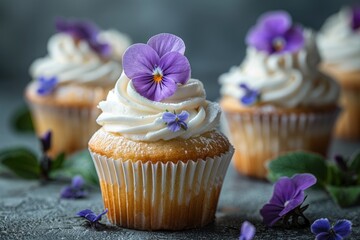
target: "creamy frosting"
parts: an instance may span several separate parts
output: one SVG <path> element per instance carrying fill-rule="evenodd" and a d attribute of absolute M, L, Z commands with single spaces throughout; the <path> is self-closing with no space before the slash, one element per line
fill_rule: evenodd
<path fill-rule="evenodd" d="M 355 70 L 360 70 L 360 28 L 356 32 L 351 28 L 350 9 L 344 8 L 338 13 L 328 18 L 321 30 L 318 37 L 318 43 L 320 51 L 325 63 L 333 64 L 341 69 L 350 71 Z"/>
<path fill-rule="evenodd" d="M 112 84 L 117 80 L 121 73 L 121 58 L 123 53 L 130 44 L 129 40 L 125 35 L 113 30 L 104 31 L 99 34 L 99 39 L 109 44 L 112 51 L 109 59 L 103 59 L 93 50 L 85 40 L 76 40 L 68 34 L 62 33 L 57 33 L 50 38 L 48 44 L 48 56 L 35 60 L 30 69 L 30 73 L 34 79 L 36 79 L 41 76 L 49 77 L 56 76 L 60 84 L 72 83 L 85 84 L 93 84 L 99 86 Z"/>
<path fill-rule="evenodd" d="M 107 131 L 120 134 L 133 140 L 140 141 L 156 141 L 161 139 L 167 140 L 179 137 L 186 139 L 195 136 L 200 135 L 213 129 L 218 125 L 220 116 L 220 109 L 219 104 L 206 101 L 206 94 L 203 85 L 199 80 L 191 79 L 184 85 L 179 85 L 175 94 L 165 100 L 160 102 L 152 101 L 140 95 L 135 89 L 130 79 L 123 73 L 117 82 L 114 89 L 109 92 L 106 100 L 99 103 L 99 107 L 103 111 L 96 121 Z M 162 119 L 162 115 L 167 110 L 171 112 L 175 111 L 178 115 L 183 109 L 189 113 L 189 117 L 186 122 L 189 129 L 175 132 L 171 132 L 167 127 Z"/>
<path fill-rule="evenodd" d="M 336 103 L 339 93 L 339 88 L 334 80 L 323 74 L 318 71 L 318 66 L 320 59 L 316 45 L 314 34 L 309 31 L 305 31 L 305 46 L 299 51 L 295 53 L 272 54 L 270 55 L 264 52 L 259 51 L 251 47 L 248 48 L 246 57 L 244 61 L 240 66 L 231 68 L 229 72 L 221 75 L 219 81 L 221 85 L 221 94 L 225 96 L 231 96 L 240 99 L 245 93 L 243 89 L 238 86 L 242 83 L 247 84 L 249 87 L 261 91 L 260 103 L 289 108 L 301 106 L 319 106 Z"/>

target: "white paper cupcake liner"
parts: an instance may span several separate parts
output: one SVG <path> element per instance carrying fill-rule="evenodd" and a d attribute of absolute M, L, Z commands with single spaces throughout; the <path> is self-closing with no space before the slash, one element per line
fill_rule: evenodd
<path fill-rule="evenodd" d="M 177 230 L 204 226 L 214 220 L 218 199 L 226 172 L 233 153 L 232 146 L 229 151 L 217 157 L 204 160 L 190 161 L 185 162 L 179 161 L 176 163 L 171 162 L 165 163 L 159 162 L 155 163 L 149 162 L 144 163 L 140 161 L 134 162 L 130 160 L 124 161 L 119 159 L 115 160 L 95 153 L 91 153 L 99 177 L 105 208 L 109 208 L 108 217 L 113 224 L 128 228 L 152 230 Z"/>
<path fill-rule="evenodd" d="M 52 147 L 50 153 L 54 156 L 61 152 L 71 153 L 78 150 L 86 149 L 89 140 L 94 132 L 99 129 L 99 125 L 96 123 L 96 119 L 100 111 L 95 107 L 64 107 L 43 105 L 32 103 L 30 105 L 31 108 L 34 125 L 37 135 L 43 135 L 46 131 L 51 130 L 52 132 Z"/>
<path fill-rule="evenodd" d="M 228 136 L 235 148 L 234 163 L 236 168 L 243 174 L 261 178 L 266 178 L 266 173 L 265 164 L 267 160 L 271 159 L 285 152 L 299 150 L 311 151 L 326 155 L 332 134 L 332 130 L 338 113 L 337 109 L 336 111 L 305 113 L 277 113 L 271 112 L 247 113 L 225 112 L 228 125 L 226 127 Z"/>

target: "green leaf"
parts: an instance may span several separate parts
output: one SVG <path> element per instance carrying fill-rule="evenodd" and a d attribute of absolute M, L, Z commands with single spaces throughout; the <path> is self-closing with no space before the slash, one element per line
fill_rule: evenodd
<path fill-rule="evenodd" d="M 63 165 L 61 169 L 53 173 L 53 176 L 69 177 L 70 178 L 74 177 L 76 175 L 80 175 L 84 178 L 87 183 L 96 185 L 99 184 L 98 178 L 95 167 L 93 163 L 93 161 L 87 149 L 82 151 L 81 151 L 72 155 L 64 161 Z"/>
<path fill-rule="evenodd" d="M 51 163 L 51 171 L 55 171 L 61 169 L 65 159 L 65 153 L 60 153 Z"/>
<path fill-rule="evenodd" d="M 327 185 L 326 188 L 332 198 L 339 206 L 344 207 L 348 207 L 360 204 L 360 186 L 355 186 L 341 187 L 329 185 Z"/>
<path fill-rule="evenodd" d="M 280 177 L 285 176 L 291 177 L 295 174 L 302 173 L 310 173 L 314 175 L 318 180 L 317 185 L 323 186 L 327 179 L 327 173 L 326 171 L 327 167 L 325 159 L 321 156 L 317 154 L 313 153 L 303 152 L 293 152 L 283 155 L 282 155 L 275 159 L 270 162 L 267 167 L 269 171 L 268 175 L 268 179 L 273 182 L 280 178 Z"/>
<path fill-rule="evenodd" d="M 6 167 L 14 173 L 20 177 L 28 179 L 38 179 L 40 175 L 40 168 L 39 163 L 35 154 L 31 151 L 25 148 L 11 148 L 0 151 L 0 163 Z"/>
<path fill-rule="evenodd" d="M 34 132 L 34 129 L 30 111 L 28 107 L 25 105 L 23 105 L 15 111 L 11 117 L 11 121 L 13 129 L 18 132 Z"/>
<path fill-rule="evenodd" d="M 350 161 L 350 169 L 354 171 L 356 173 L 360 175 L 360 152 L 359 150 L 357 151 L 351 156 Z"/>

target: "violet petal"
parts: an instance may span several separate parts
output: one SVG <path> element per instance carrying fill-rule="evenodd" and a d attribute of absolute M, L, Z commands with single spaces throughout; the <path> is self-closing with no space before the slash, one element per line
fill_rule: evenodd
<path fill-rule="evenodd" d="M 284 207 L 275 204 L 269 203 L 267 205 L 266 203 L 260 211 L 261 216 L 262 214 L 264 224 L 271 227 L 272 226 L 278 221 L 282 218 L 279 215 L 279 214 L 283 209 Z"/>
<path fill-rule="evenodd" d="M 350 235 L 352 226 L 352 223 L 348 220 L 342 219 L 344 220 L 338 220 L 333 227 L 334 232 L 339 235 L 343 238 L 344 238 Z"/>
<path fill-rule="evenodd" d="M 311 232 L 315 234 L 318 234 L 322 232 L 326 232 L 330 231 L 330 227 L 331 228 L 329 220 L 326 218 L 322 218 L 313 222 L 313 224 L 311 226 Z"/>
<path fill-rule="evenodd" d="M 284 216 L 285 215 L 297 207 L 301 205 L 304 200 L 304 192 L 302 191 L 300 191 L 297 195 L 285 202 L 284 208 L 279 214 L 280 216 Z"/>
<path fill-rule="evenodd" d="M 256 229 L 255 229 L 254 225 L 247 221 L 244 221 L 241 227 L 241 234 L 239 240 L 252 240 L 254 237 Z"/>
<path fill-rule="evenodd" d="M 146 44 L 139 43 L 131 46 L 126 50 L 123 56 L 123 68 L 126 76 L 132 80 L 135 78 L 142 76 L 152 76 L 153 71 L 158 64 L 160 59 L 158 55 L 155 50 Z"/>
<path fill-rule="evenodd" d="M 353 8 L 352 6 L 351 13 L 351 28 L 355 31 L 359 29 L 360 27 L 360 6 L 354 6 Z"/>
<path fill-rule="evenodd" d="M 101 220 L 102 216 L 106 214 L 107 214 L 108 210 L 109 209 L 105 209 L 105 211 L 101 213 L 97 216 L 96 217 L 93 222 L 97 222 L 97 221 Z"/>
<path fill-rule="evenodd" d="M 252 27 L 247 34 L 246 39 L 246 43 L 247 45 L 255 47 L 257 50 L 261 51 L 268 52 L 268 53 L 272 51 L 272 47 L 271 42 L 272 36 L 268 34 L 269 33 L 261 28 L 256 27 Z"/>
<path fill-rule="evenodd" d="M 304 190 L 314 185 L 317 181 L 316 177 L 314 175 L 306 173 L 302 174 L 297 174 L 292 177 L 292 181 L 293 181 L 295 185 L 298 190 Z"/>
<path fill-rule="evenodd" d="M 180 121 L 185 122 L 188 118 L 189 117 L 189 113 L 187 111 L 183 111 L 177 116 L 179 120 Z"/>
<path fill-rule="evenodd" d="M 184 41 L 180 38 L 172 34 L 166 33 L 162 33 L 154 36 L 149 39 L 147 43 L 150 46 L 157 52 L 160 58 L 167 53 L 172 52 L 177 52 L 183 55 L 184 55 L 185 49 L 185 45 Z"/>
<path fill-rule="evenodd" d="M 177 117 L 176 114 L 169 112 L 164 112 L 162 116 L 162 120 L 167 123 L 173 122 L 175 121 Z"/>
<path fill-rule="evenodd" d="M 176 132 L 180 130 L 181 129 L 180 124 L 176 121 L 168 123 L 167 128 L 172 132 Z"/>
<path fill-rule="evenodd" d="M 189 80 L 191 73 L 190 63 L 186 57 L 177 52 L 169 52 L 171 53 L 166 53 L 160 60 L 160 61 L 159 65 L 162 70 L 164 75 L 167 78 L 171 79 L 176 83 L 184 84 Z"/>
<path fill-rule="evenodd" d="M 284 49 L 280 52 L 286 52 L 284 51 L 293 52 L 298 51 L 304 44 L 305 40 L 303 34 L 303 29 L 299 26 L 295 26 L 291 28 L 284 34 L 284 38 L 286 42 Z"/>
<path fill-rule="evenodd" d="M 257 25 L 264 27 L 264 29 L 267 29 L 276 35 L 285 33 L 291 26 L 292 21 L 290 16 L 287 12 L 283 11 L 272 11 L 262 14 L 259 18 Z"/>
<path fill-rule="evenodd" d="M 97 216 L 93 211 L 89 209 L 84 209 L 86 210 L 83 210 L 77 213 L 76 215 L 84 218 L 91 222 L 95 222 L 95 221 L 97 217 Z"/>
<path fill-rule="evenodd" d="M 293 197 L 297 192 L 296 186 L 295 186 L 290 178 L 286 177 L 282 177 L 275 183 L 273 195 L 269 202 L 275 204 L 284 206 L 285 202 L 291 200 Z"/>
<path fill-rule="evenodd" d="M 52 138 L 52 131 L 48 130 L 50 131 L 48 131 L 41 137 L 40 138 L 41 143 L 42 147 L 42 151 L 45 152 L 46 152 L 51 148 Z"/>

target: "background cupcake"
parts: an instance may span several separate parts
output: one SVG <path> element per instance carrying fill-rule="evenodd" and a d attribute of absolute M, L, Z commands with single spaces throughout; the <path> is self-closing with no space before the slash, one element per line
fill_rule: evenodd
<path fill-rule="evenodd" d="M 246 39 L 248 46 L 246 58 L 239 67 L 232 67 L 229 72 L 220 76 L 221 92 L 222 96 L 221 103 L 228 125 L 230 139 L 235 147 L 234 165 L 239 172 L 251 176 L 262 178 L 266 176 L 265 162 L 283 152 L 301 149 L 326 154 L 334 121 L 338 110 L 336 102 L 339 94 L 339 86 L 330 78 L 318 71 L 317 66 L 320 60 L 312 32 L 303 30 L 300 26 L 292 24 L 290 16 L 285 12 L 279 11 L 266 13 L 259 18 L 257 25 L 250 30 Z"/>
<path fill-rule="evenodd" d="M 181 39 L 171 34 L 160 34 L 150 38 L 147 44 L 135 44 L 128 49 L 123 56 L 124 72 L 118 80 L 114 89 L 109 92 L 107 99 L 99 104 L 102 112 L 97 121 L 103 127 L 94 134 L 89 143 L 89 147 L 98 173 L 105 207 L 109 209 L 108 217 L 111 222 L 122 227 L 153 230 L 165 229 L 170 230 L 177 230 L 204 226 L 214 220 L 218 199 L 225 174 L 233 153 L 232 148 L 225 136 L 215 130 L 220 118 L 220 108 L 218 104 L 207 101 L 203 84 L 198 80 L 190 78 L 190 64 L 184 55 L 185 45 Z"/>
<path fill-rule="evenodd" d="M 48 43 L 48 56 L 38 59 L 31 64 L 30 71 L 33 80 L 26 88 L 25 96 L 31 108 L 33 120 L 37 134 L 41 135 L 50 129 L 53 134 L 53 146 L 51 150 L 52 155 L 62 152 L 70 153 L 79 149 L 86 148 L 88 141 L 93 133 L 98 129 L 95 120 L 100 112 L 96 107 L 99 101 L 105 99 L 107 93 L 121 73 L 121 56 L 130 43 L 128 37 L 114 30 L 100 31 L 93 23 L 82 21 L 66 21 L 59 18 L 56 23 L 57 33 L 51 37 Z"/>
<path fill-rule="evenodd" d="M 330 17 L 325 23 L 319 34 L 318 41 L 319 48 L 324 61 L 322 68 L 323 70 L 334 77 L 340 84 L 342 91 L 340 102 L 342 110 L 336 125 L 336 136 L 345 139 L 360 140 L 360 6 L 350 8 L 344 8 L 338 13 Z"/>

